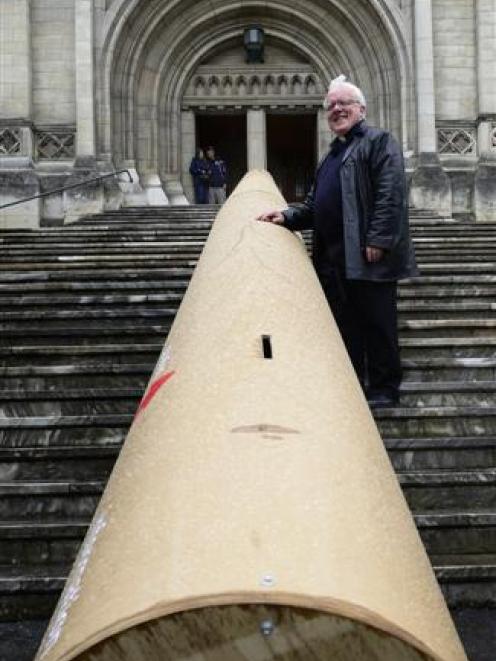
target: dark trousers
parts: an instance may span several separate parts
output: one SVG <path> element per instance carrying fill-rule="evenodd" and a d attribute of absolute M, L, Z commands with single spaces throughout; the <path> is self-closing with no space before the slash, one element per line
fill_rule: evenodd
<path fill-rule="evenodd" d="M 198 177 L 195 177 L 193 182 L 194 186 L 195 202 L 197 204 L 207 204 L 209 200 L 208 190 L 209 186 L 208 182 L 202 180 Z"/>
<path fill-rule="evenodd" d="M 347 280 L 341 272 L 337 271 L 331 275 L 319 276 L 328 301 L 357 375 L 362 385 L 366 389 L 369 397 L 381 394 L 397 399 L 402 373 L 398 341 L 397 320 L 397 282 L 377 282 L 358 280 Z"/>

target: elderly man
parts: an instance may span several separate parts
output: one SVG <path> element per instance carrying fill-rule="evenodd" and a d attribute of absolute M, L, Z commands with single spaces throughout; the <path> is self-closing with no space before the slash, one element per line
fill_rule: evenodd
<path fill-rule="evenodd" d="M 362 91 L 341 76 L 331 83 L 324 104 L 328 112 L 328 125 L 336 135 L 329 152 L 318 166 L 312 187 L 303 204 L 292 206 L 283 211 L 275 210 L 262 214 L 258 220 L 280 224 L 293 231 L 314 228 L 313 260 L 319 278 L 358 377 L 365 390 L 370 406 L 374 408 L 394 406 L 399 402 L 399 388 L 402 374 L 398 342 L 396 298 L 397 280 L 417 274 L 413 249 L 409 235 L 406 186 L 402 153 L 398 144 L 388 132 L 365 124 L 366 102 Z"/>

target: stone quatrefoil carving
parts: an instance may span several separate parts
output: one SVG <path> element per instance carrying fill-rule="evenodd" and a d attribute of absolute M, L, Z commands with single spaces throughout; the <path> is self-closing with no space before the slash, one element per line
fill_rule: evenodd
<path fill-rule="evenodd" d="M 15 155 L 21 153 L 21 133 L 20 129 L 5 128 L 0 130 L 0 155 L 5 156 Z"/>
<path fill-rule="evenodd" d="M 36 149 L 39 158 L 44 159 L 56 160 L 63 159 L 72 159 L 75 155 L 75 133 L 64 131 L 57 132 L 49 131 L 36 131 Z"/>
<path fill-rule="evenodd" d="M 438 148 L 440 154 L 447 154 L 470 155 L 475 154 L 477 144 L 474 130 L 467 128 L 440 128 L 438 131 Z"/>

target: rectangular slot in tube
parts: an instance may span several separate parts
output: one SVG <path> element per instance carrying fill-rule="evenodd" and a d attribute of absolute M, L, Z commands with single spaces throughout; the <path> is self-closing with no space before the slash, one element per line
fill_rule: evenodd
<path fill-rule="evenodd" d="M 262 335 L 263 354 L 265 359 L 272 359 L 273 357 L 272 347 L 271 340 L 271 336 L 269 335 Z"/>

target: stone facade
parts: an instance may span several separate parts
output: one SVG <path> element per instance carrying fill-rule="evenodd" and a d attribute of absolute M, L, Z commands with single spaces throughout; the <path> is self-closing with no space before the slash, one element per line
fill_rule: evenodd
<path fill-rule="evenodd" d="M 198 116 L 245 116 L 246 167 L 264 167 L 269 163 L 267 121 L 268 114 L 313 114 L 316 128 L 315 158 L 324 153 L 329 139 L 321 104 L 329 79 L 344 72 L 366 92 L 369 122 L 389 128 L 402 144 L 411 181 L 411 204 L 447 215 L 464 216 L 480 221 L 496 220 L 496 8 L 494 0 L 379 0 L 297 0 L 289 4 L 274 0 L 255 1 L 187 0 L 3 0 L 0 6 L 0 204 L 125 167 L 133 173 L 133 183 L 102 187 L 100 192 L 79 190 L 0 210 L 0 226 L 36 226 L 44 222 L 78 217 L 81 213 L 121 205 L 183 204 L 193 198 L 188 166 L 198 140 Z M 243 29 L 258 24 L 265 32 L 265 62 L 253 64 L 244 62 Z"/>

